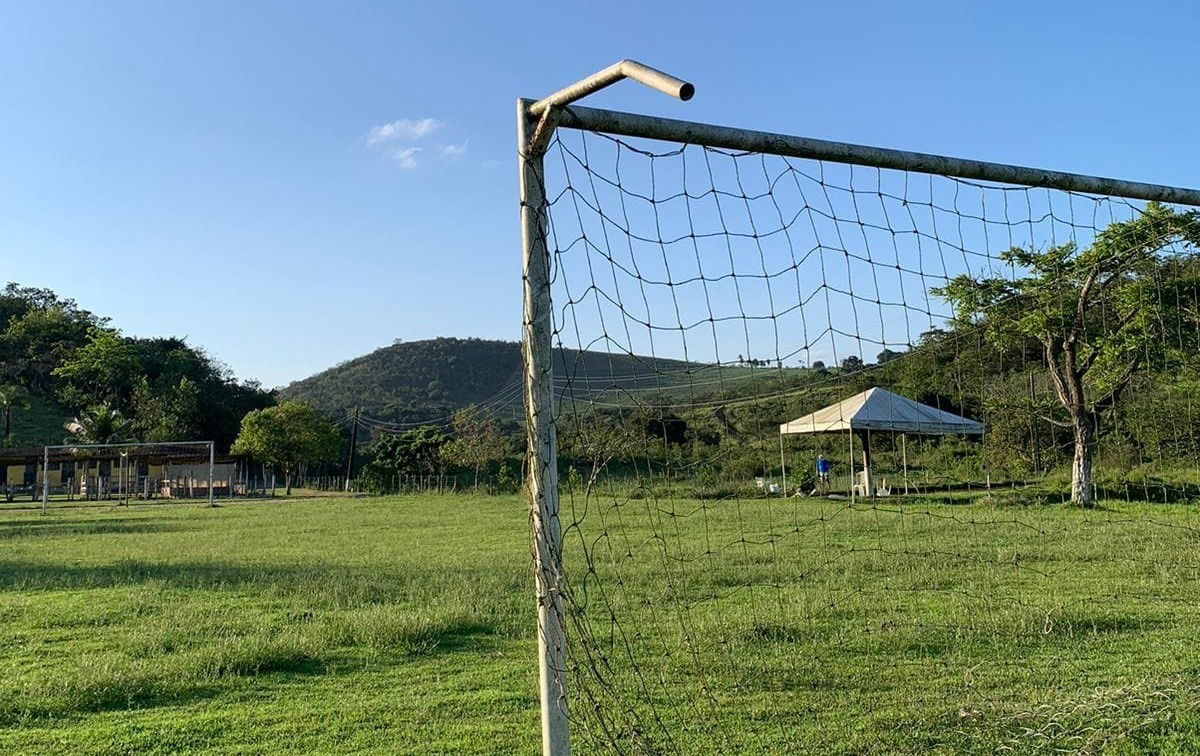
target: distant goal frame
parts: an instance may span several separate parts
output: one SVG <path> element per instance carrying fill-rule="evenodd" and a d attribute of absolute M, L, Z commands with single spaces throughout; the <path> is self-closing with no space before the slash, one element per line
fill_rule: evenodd
<path fill-rule="evenodd" d="M 72 451 L 76 450 L 96 452 L 107 449 L 149 449 L 155 447 L 195 447 L 198 451 L 197 457 L 202 459 L 207 451 L 207 507 L 215 506 L 214 491 L 215 441 L 203 441 L 130 442 L 126 443 L 116 442 L 100 444 L 60 444 L 43 446 L 42 473 L 42 513 L 47 515 L 50 495 L 50 481 L 49 470 L 51 451 Z"/>

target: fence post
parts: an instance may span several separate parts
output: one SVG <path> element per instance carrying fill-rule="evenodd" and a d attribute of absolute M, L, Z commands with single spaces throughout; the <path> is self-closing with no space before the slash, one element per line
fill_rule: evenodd
<path fill-rule="evenodd" d="M 49 487 L 48 469 L 49 457 L 49 447 L 44 445 L 43 468 L 43 480 L 42 503 L 42 513 L 47 515 L 48 509 Z"/>
<path fill-rule="evenodd" d="M 553 420 L 552 365 L 552 311 L 542 152 L 534 142 L 545 144 L 551 124 L 549 112 L 540 120 L 529 112 L 530 100 L 518 100 L 518 153 L 523 252 L 523 314 L 524 384 L 527 442 L 530 464 L 528 481 L 531 503 L 531 524 L 533 529 L 538 628 L 539 677 L 543 756 L 563 756 L 569 752 L 566 688 L 565 637 L 563 624 L 561 544 L 555 430 Z"/>

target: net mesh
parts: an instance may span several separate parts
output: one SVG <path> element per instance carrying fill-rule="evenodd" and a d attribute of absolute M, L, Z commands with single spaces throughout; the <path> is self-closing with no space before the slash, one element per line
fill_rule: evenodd
<path fill-rule="evenodd" d="M 1169 719 L 1196 701 L 1189 675 L 1200 659 L 1187 640 L 1199 617 L 1195 520 L 1200 442 L 1196 348 L 1200 327 L 1194 220 L 1185 209 L 1075 193 L 687 145 L 675 147 L 559 128 L 544 157 L 553 306 L 555 423 L 558 438 L 572 737 L 581 742 L 625 752 L 970 747 L 1033 749 L 1091 747 Z M 1087 434 L 1086 507 L 1072 506 L 1079 432 Z M 1083 398 L 1073 413 L 1061 395 L 1068 368 L 1078 373 Z"/>

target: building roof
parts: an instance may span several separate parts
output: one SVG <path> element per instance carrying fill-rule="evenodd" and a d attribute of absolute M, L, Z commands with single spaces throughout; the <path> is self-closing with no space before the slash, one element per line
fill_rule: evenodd
<path fill-rule="evenodd" d="M 208 463 L 209 459 L 208 450 L 155 449 L 151 447 L 144 447 L 140 449 L 125 447 L 125 451 L 131 451 L 130 457 L 153 464 L 161 464 L 165 462 L 176 464 Z M 120 459 L 122 447 L 115 446 L 99 449 L 78 448 L 57 446 L 50 449 L 49 458 L 50 463 L 94 461 L 101 460 L 115 461 Z M 42 465 L 46 451 L 45 447 L 0 448 L 0 466 L 15 465 Z M 214 463 L 242 462 L 248 459 L 244 455 L 214 454 Z"/>
<path fill-rule="evenodd" d="M 984 427 L 982 423 L 921 403 L 878 387 L 872 387 L 866 391 L 804 416 L 780 425 L 780 435 L 864 430 L 901 432 L 928 435 L 983 434 Z"/>

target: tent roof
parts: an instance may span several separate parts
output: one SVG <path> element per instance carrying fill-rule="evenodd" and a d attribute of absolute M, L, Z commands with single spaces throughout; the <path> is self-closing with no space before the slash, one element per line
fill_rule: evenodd
<path fill-rule="evenodd" d="M 984 424 L 915 401 L 878 387 L 873 388 L 780 426 L 780 435 L 860 430 L 894 431 L 928 435 L 983 434 Z"/>

